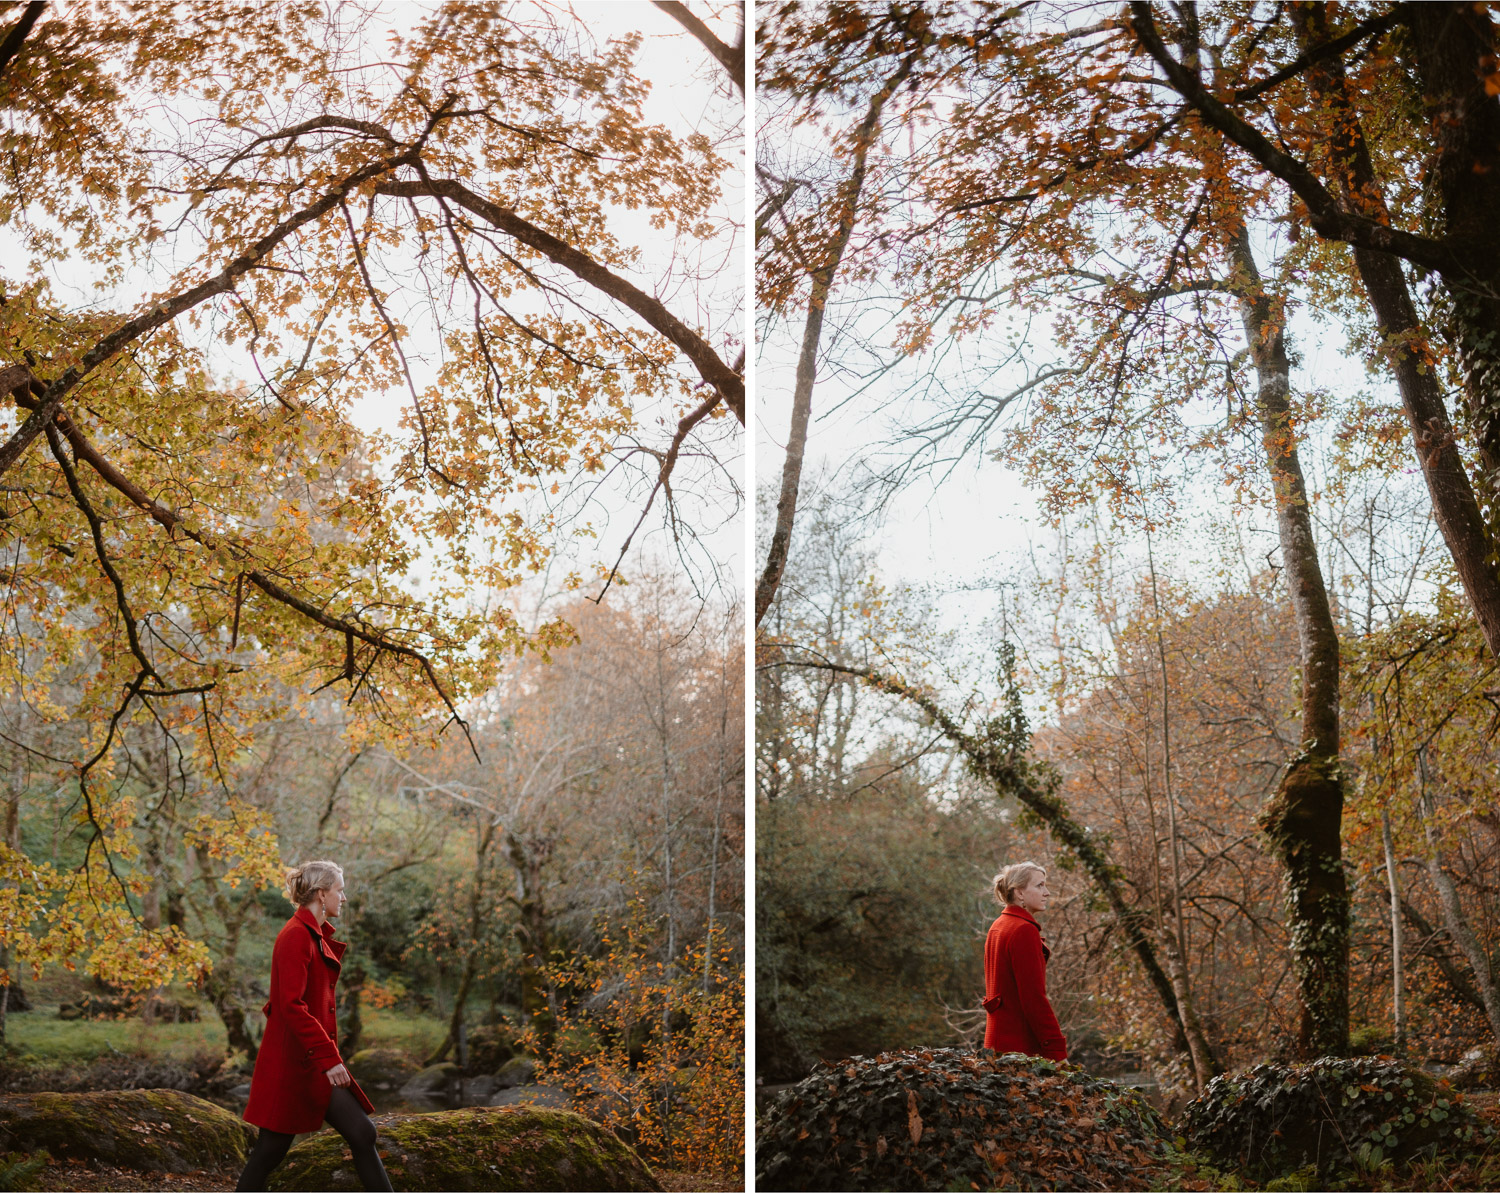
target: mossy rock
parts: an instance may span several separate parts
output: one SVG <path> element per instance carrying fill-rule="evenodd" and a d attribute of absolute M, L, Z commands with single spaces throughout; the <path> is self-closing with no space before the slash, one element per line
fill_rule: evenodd
<path fill-rule="evenodd" d="M 1167 1172 L 1168 1134 L 1158 1114 L 1139 1094 L 1070 1065 L 1023 1055 L 953 1049 L 924 1049 L 855 1057 L 818 1065 L 808 1077 L 781 1095 L 762 1120 L 756 1147 L 758 1190 L 881 1190 L 1149 1188 Z"/>
<path fill-rule="evenodd" d="M 410 1077 L 401 1088 L 401 1096 L 412 1099 L 442 1097 L 450 1087 L 456 1087 L 463 1072 L 455 1062 L 441 1062 L 422 1069 Z"/>
<path fill-rule="evenodd" d="M 90 1161 L 143 1172 L 183 1173 L 204 1168 L 225 1169 L 243 1165 L 256 1131 L 230 1112 L 201 1098 L 172 1089 L 93 1092 L 17 1094 L 0 1095 L 0 1150 L 45 1148 L 53 1157 Z"/>
<path fill-rule="evenodd" d="M 472 1074 L 494 1074 L 517 1053 L 517 1035 L 507 1024 L 477 1026 L 467 1037 L 468 1072 Z"/>
<path fill-rule="evenodd" d="M 1184 1110 L 1177 1127 L 1190 1150 L 1203 1154 L 1221 1169 L 1240 1171 L 1259 1182 L 1285 1178 L 1309 1167 L 1322 1179 L 1335 1170 L 1443 1155 L 1456 1158 L 1493 1147 L 1495 1130 L 1482 1123 L 1448 1082 L 1437 1082 L 1418 1069 L 1387 1058 L 1324 1058 L 1304 1065 L 1265 1064 L 1213 1079 Z"/>
<path fill-rule="evenodd" d="M 348 1059 L 346 1066 L 357 1081 L 363 1086 L 370 1086 L 377 1089 L 399 1088 L 418 1071 L 419 1066 L 403 1053 L 393 1049 L 381 1048 L 359 1050 Z"/>
<path fill-rule="evenodd" d="M 394 1188 L 401 1190 L 660 1191 L 662 1186 L 633 1150 L 602 1127 L 572 1112 L 553 1110 L 471 1108 L 426 1114 L 382 1116 L 376 1120 L 379 1150 Z M 358 1190 L 362 1188 L 344 1141 L 327 1129 L 295 1145 L 271 1178 L 272 1190 Z"/>

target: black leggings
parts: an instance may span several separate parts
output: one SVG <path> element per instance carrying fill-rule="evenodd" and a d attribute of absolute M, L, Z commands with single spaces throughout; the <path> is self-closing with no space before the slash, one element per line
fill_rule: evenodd
<path fill-rule="evenodd" d="M 356 1170 L 366 1190 L 391 1191 L 392 1187 L 376 1148 L 376 1127 L 348 1088 L 334 1087 L 325 1118 L 328 1124 L 334 1127 L 349 1145 Z M 270 1174 L 283 1160 L 296 1136 L 261 1128 L 236 1187 L 237 1191 L 265 1191 Z"/>

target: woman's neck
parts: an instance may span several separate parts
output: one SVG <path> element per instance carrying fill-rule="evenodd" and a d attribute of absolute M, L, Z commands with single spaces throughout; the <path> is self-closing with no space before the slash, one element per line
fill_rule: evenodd
<path fill-rule="evenodd" d="M 322 907 L 311 904 L 305 905 L 316 921 L 320 929 L 326 924 L 326 915 Z"/>

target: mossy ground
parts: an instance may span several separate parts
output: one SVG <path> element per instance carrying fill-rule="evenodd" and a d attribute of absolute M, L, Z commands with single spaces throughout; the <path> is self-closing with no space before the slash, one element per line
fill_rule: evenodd
<path fill-rule="evenodd" d="M 378 1117 L 379 1149 L 394 1187 L 405 1190 L 661 1190 L 661 1184 L 630 1148 L 598 1125 L 568 1111 L 475 1108 L 426 1114 Z M 273 1190 L 359 1190 L 361 1186 L 342 1138 L 327 1130 L 297 1144 L 271 1178 Z"/>
<path fill-rule="evenodd" d="M 28 1152 L 43 1147 L 55 1158 L 115 1165 L 139 1171 L 185 1173 L 198 1169 L 242 1165 L 255 1132 L 229 1112 L 205 1100 L 176 1090 L 128 1090 L 103 1092 L 15 1094 L 0 1096 L 0 1149 Z"/>

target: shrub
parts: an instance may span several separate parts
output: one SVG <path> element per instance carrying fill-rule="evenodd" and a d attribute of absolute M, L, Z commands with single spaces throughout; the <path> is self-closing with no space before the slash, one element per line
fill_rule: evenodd
<path fill-rule="evenodd" d="M 1292 1173 L 1309 1165 L 1320 1175 L 1338 1168 L 1376 1166 L 1386 1159 L 1409 1160 L 1441 1152 L 1461 1155 L 1494 1138 L 1494 1129 L 1483 1125 L 1452 1088 L 1392 1059 L 1360 1058 L 1324 1058 L 1305 1065 L 1262 1064 L 1235 1074 L 1217 1077 L 1185 1109 L 1178 1127 L 1188 1146 L 1221 1166 L 1237 1168 L 1262 1181 Z"/>
<path fill-rule="evenodd" d="M 1139 1094 L 1070 1065 L 1018 1054 L 937 1049 L 892 1052 L 822 1064 L 774 1103 L 762 1124 L 757 1142 L 757 1189 L 806 1190 L 1146 1187 L 1168 1160 L 1167 1132 L 1155 1111 Z"/>

